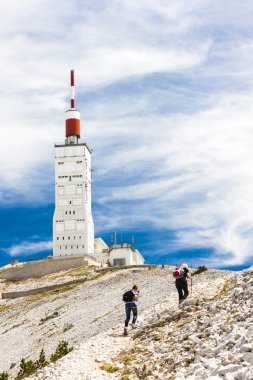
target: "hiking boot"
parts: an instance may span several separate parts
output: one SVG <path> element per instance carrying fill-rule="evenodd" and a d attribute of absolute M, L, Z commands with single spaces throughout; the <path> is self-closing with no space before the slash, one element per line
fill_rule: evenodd
<path fill-rule="evenodd" d="M 128 327 L 124 327 L 124 331 L 123 335 L 126 336 L 128 335 Z"/>

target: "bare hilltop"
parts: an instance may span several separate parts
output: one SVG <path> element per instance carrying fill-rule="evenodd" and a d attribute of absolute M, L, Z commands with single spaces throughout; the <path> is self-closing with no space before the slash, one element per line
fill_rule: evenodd
<path fill-rule="evenodd" d="M 29 379 L 89 380 L 112 379 L 132 380 L 143 379 L 151 380 L 188 379 L 229 379 L 253 380 L 253 267 L 241 272 L 217 270 L 208 270 L 194 276 L 190 297 L 179 307 L 177 294 L 172 274 L 173 267 L 146 267 L 142 268 L 117 269 L 97 271 L 89 267 L 82 267 L 34 279 L 11 282 L 2 280 L 0 286 L 0 293 L 12 293 L 61 284 L 59 288 L 41 293 L 10 299 L 0 299 L 0 327 L 1 337 L 0 378 L 8 373 L 8 379 L 25 378 L 25 371 L 21 371 L 20 364 L 22 358 L 33 363 L 37 362 L 43 348 L 45 355 L 44 363 Z M 127 337 L 123 336 L 124 308 L 121 295 L 136 283 L 141 288 L 141 296 L 138 306 L 139 315 L 138 328 L 130 331 Z M 59 347 L 59 342 L 63 342 L 73 349 L 59 360 L 48 363 Z M 74 280 L 80 281 L 64 286 Z"/>

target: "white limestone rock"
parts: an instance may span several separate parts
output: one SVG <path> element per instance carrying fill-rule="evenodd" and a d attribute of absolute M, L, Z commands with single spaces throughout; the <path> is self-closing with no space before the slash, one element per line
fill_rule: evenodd
<path fill-rule="evenodd" d="M 233 364 L 229 364 L 225 366 L 221 366 L 218 370 L 218 375 L 224 375 L 231 372 L 235 372 L 241 369 L 242 367 L 241 365 Z"/>

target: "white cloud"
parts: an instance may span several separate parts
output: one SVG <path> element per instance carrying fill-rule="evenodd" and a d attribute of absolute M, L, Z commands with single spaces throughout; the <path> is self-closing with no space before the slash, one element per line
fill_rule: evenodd
<path fill-rule="evenodd" d="M 42 241 L 40 242 L 23 242 L 17 245 L 14 245 L 7 249 L 4 249 L 9 255 L 14 257 L 19 256 L 28 256 L 34 253 L 51 250 L 52 248 L 52 242 L 50 241 Z"/>

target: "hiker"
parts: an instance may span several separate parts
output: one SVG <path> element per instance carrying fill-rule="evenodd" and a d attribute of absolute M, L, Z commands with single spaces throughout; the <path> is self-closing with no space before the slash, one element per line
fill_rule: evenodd
<path fill-rule="evenodd" d="M 184 263 L 180 266 L 177 266 L 174 271 L 173 274 L 174 278 L 176 279 L 175 283 L 179 296 L 179 304 L 181 303 L 188 297 L 189 293 L 187 279 L 193 280 L 192 279 L 192 277 L 189 271 L 188 266 L 188 265 Z"/>
<path fill-rule="evenodd" d="M 139 294 L 139 290 L 137 285 L 133 285 L 132 289 L 131 290 L 126 292 L 123 296 L 123 300 L 125 303 L 126 318 L 125 323 L 124 331 L 124 335 L 127 335 L 128 330 L 128 326 L 131 316 L 131 310 L 133 314 L 132 324 L 132 328 L 134 328 L 137 326 L 135 325 L 137 318 L 137 307 L 136 303 L 138 300 Z"/>

